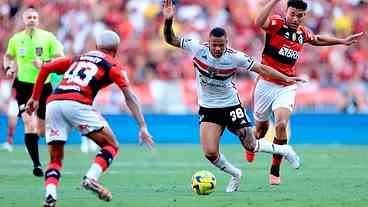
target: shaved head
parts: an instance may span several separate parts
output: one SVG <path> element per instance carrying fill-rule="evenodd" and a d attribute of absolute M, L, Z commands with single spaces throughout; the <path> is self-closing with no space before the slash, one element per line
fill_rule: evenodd
<path fill-rule="evenodd" d="M 99 34 L 96 39 L 96 43 L 97 49 L 100 49 L 115 53 L 118 49 L 120 44 L 120 38 L 117 33 L 110 30 L 108 30 Z"/>

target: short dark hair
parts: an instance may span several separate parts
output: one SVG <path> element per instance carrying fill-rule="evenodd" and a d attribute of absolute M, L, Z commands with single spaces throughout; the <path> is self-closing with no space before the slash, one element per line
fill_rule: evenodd
<path fill-rule="evenodd" d="M 225 30 L 223 28 L 219 27 L 217 27 L 213 28 L 210 32 L 210 36 L 218 37 L 222 37 L 227 35 Z"/>
<path fill-rule="evenodd" d="M 290 7 L 298 9 L 305 11 L 307 10 L 308 6 L 308 5 L 305 1 L 301 0 L 288 0 L 287 6 L 288 8 Z"/>

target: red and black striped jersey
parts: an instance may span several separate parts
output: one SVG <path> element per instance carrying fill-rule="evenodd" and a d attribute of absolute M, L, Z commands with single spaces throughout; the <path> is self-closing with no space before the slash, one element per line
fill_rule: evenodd
<path fill-rule="evenodd" d="M 295 65 L 299 57 L 299 54 L 303 48 L 303 44 L 314 40 L 315 36 L 309 29 L 303 26 L 299 26 L 297 30 L 290 28 L 286 25 L 285 19 L 278 15 L 274 15 L 269 17 L 270 22 L 269 27 L 265 29 L 266 33 L 266 38 L 265 45 L 262 56 L 262 64 L 264 64 L 274 68 L 280 72 L 286 75 L 291 76 L 295 76 L 296 72 Z M 284 85 L 289 85 L 289 84 L 266 76 L 262 76 L 263 79 L 269 81 L 279 84 Z"/>
<path fill-rule="evenodd" d="M 113 83 L 115 83 L 121 88 L 128 85 L 128 80 L 126 72 L 117 60 L 110 56 L 100 51 L 90 51 L 73 60 L 70 58 L 60 58 L 43 66 L 36 83 L 33 97 L 37 100 L 41 92 L 42 86 L 37 85 L 43 83 L 49 73 L 54 72 L 64 75 L 63 79 L 58 86 L 49 97 L 47 101 L 48 102 L 56 100 L 72 100 L 91 105 L 99 90 Z"/>

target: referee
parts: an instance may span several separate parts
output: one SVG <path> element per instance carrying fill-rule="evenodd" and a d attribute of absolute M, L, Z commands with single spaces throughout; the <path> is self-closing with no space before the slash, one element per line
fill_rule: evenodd
<path fill-rule="evenodd" d="M 43 173 L 39 158 L 38 145 L 39 136 L 44 136 L 45 128 L 44 122 L 45 118 L 46 100 L 48 96 L 52 91 L 52 87 L 50 83 L 50 76 L 45 83 L 44 89 L 40 101 L 40 106 L 36 114 L 28 115 L 27 113 L 23 113 L 25 110 L 25 105 L 30 97 L 40 68 L 43 63 L 51 61 L 54 58 L 64 56 L 62 43 L 60 43 L 52 33 L 38 28 L 39 22 L 39 13 L 33 8 L 29 8 L 24 11 L 22 16 L 25 29 L 13 35 L 9 40 L 7 50 L 4 56 L 4 68 L 8 77 L 15 78 L 13 86 L 16 92 L 16 99 L 18 103 L 19 111 L 19 117 L 21 117 L 24 123 L 24 140 L 29 154 L 33 162 L 33 173 L 35 176 L 42 177 Z"/>

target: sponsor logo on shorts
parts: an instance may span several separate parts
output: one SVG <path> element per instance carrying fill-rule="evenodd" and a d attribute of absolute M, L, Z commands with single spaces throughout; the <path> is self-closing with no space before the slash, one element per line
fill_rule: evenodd
<path fill-rule="evenodd" d="M 199 119 L 200 123 L 205 117 L 204 115 L 200 115 Z"/>
<path fill-rule="evenodd" d="M 81 124 L 78 126 L 80 131 L 84 131 L 84 130 L 88 129 L 89 125 L 88 127 L 88 124 Z"/>
<path fill-rule="evenodd" d="M 59 130 L 55 129 L 51 129 L 50 132 L 49 136 L 52 137 L 60 136 L 60 134 Z"/>

